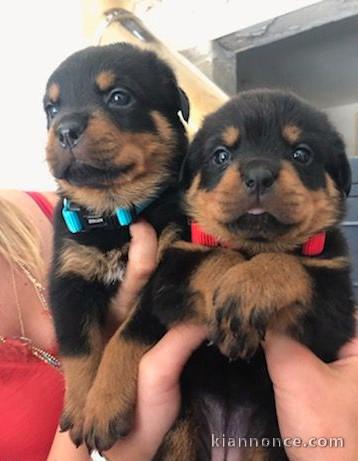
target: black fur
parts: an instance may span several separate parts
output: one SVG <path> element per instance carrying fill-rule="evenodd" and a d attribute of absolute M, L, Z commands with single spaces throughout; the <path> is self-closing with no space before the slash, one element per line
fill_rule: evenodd
<path fill-rule="evenodd" d="M 290 161 L 306 189 L 310 191 L 318 191 L 326 186 L 325 173 L 329 174 L 341 194 L 337 204 L 337 218 L 331 227 L 320 229 L 327 232 L 326 243 L 323 253 L 313 258 L 329 261 L 348 255 L 347 246 L 340 230 L 337 226 L 344 213 L 344 198 L 350 187 L 350 172 L 342 140 L 323 114 L 291 94 L 263 90 L 245 93 L 227 103 L 215 113 L 207 117 L 193 141 L 183 169 L 183 187 L 188 190 L 197 174 L 201 173 L 200 189 L 206 191 L 214 190 L 225 171 L 212 164 L 211 156 L 216 147 L 222 145 L 222 133 L 227 126 L 239 127 L 240 135 L 238 143 L 230 147 L 233 161 L 238 161 L 243 172 L 246 162 L 253 158 L 273 162 L 279 172 L 282 160 Z M 195 424 L 200 425 L 200 442 L 198 438 L 196 457 L 189 461 L 211 460 L 211 432 L 229 437 L 280 437 L 272 389 L 262 349 L 259 347 L 249 361 L 239 359 L 232 362 L 220 352 L 216 345 L 209 347 L 204 344 L 195 352 L 185 368 L 182 378 L 182 394 L 183 408 L 191 407 Z M 153 343 L 163 335 L 166 328 L 179 321 L 196 317 L 194 304 L 198 294 L 189 290 L 191 278 L 202 263 L 217 255 L 220 249 L 192 250 L 172 248 L 165 253 L 157 270 L 144 290 L 142 299 L 126 333 L 138 339 L 145 336 L 140 325 L 149 326 Z M 354 307 L 349 265 L 341 268 L 317 267 L 306 265 L 306 269 L 314 287 L 314 295 L 305 315 L 287 332 L 306 345 L 323 360 L 328 362 L 336 359 L 339 348 L 354 335 Z M 289 156 L 295 147 L 287 144 L 281 133 L 283 125 L 296 124 L 302 131 L 298 142 L 308 144 L 315 154 L 308 165 L 296 164 Z M 269 448 L 267 459 L 271 461 L 288 460 L 283 448 Z M 159 451 L 155 459 L 167 461 L 170 457 L 164 445 Z M 300 241 L 286 252 L 301 258 Z M 285 234 L 291 227 L 272 228 L 270 236 Z M 248 260 L 256 256 L 249 246 L 242 254 Z M 265 219 L 257 227 L 259 234 L 270 220 Z M 255 238 L 252 243 L 259 242 L 265 245 L 266 239 Z M 234 234 L 241 231 L 234 227 L 229 230 Z M 239 309 L 234 298 L 232 308 Z M 254 222 L 248 220 L 248 228 Z M 262 326 L 264 334 L 266 326 L 265 322 Z"/>
<path fill-rule="evenodd" d="M 321 192 L 326 186 L 326 172 L 331 177 L 340 193 L 335 206 L 337 212 L 331 224 L 326 228 L 327 238 L 324 252 L 316 258 L 328 261 L 347 256 L 347 248 L 338 226 L 344 212 L 344 198 L 350 187 L 350 172 L 342 140 L 323 114 L 292 95 L 280 92 L 261 91 L 245 93 L 232 100 L 207 118 L 193 141 L 182 170 L 182 184 L 185 195 L 200 172 L 199 192 L 209 193 L 215 190 L 228 168 L 237 168 L 241 182 L 247 181 L 246 175 L 252 162 L 269 170 L 274 182 L 280 176 L 285 161 L 291 164 L 307 192 Z M 166 189 L 165 193 L 143 212 L 143 216 L 154 225 L 159 235 L 168 222 L 176 222 L 187 240 L 186 223 L 180 211 L 178 190 L 175 183 L 185 152 L 185 135 L 177 115 L 181 108 L 185 117 L 186 109 L 171 71 L 151 53 L 143 53 L 126 45 L 108 47 L 103 50 L 91 49 L 75 55 L 63 64 L 50 80 L 49 85 L 60 82 L 64 113 L 88 110 L 92 113 L 100 109 L 122 130 L 134 133 L 155 133 L 154 121 L 148 114 L 153 109 L 163 114 L 177 135 L 176 154 L 168 164 L 171 179 L 164 183 L 159 178 L 155 191 Z M 189 422 L 195 428 L 196 452 L 189 461 L 209 461 L 211 454 L 211 433 L 233 437 L 279 437 L 272 387 L 261 346 L 254 350 L 250 356 L 231 361 L 219 349 L 222 336 L 214 336 L 216 344 L 208 347 L 205 343 L 195 352 L 184 370 L 181 381 L 182 407 L 177 423 Z M 211 259 L 220 258 L 224 254 L 220 248 L 187 248 L 175 245 L 165 252 L 156 271 L 145 288 L 135 311 L 128 320 L 120 338 L 150 347 L 158 341 L 173 324 L 185 320 L 203 321 L 211 328 L 223 313 L 225 306 L 217 305 L 218 299 L 213 286 L 211 317 L 204 321 L 197 310 L 200 295 L 191 285 L 194 275 Z M 84 356 L 91 353 L 88 337 L 82 328 L 84 324 L 102 325 L 111 298 L 118 288 L 118 281 L 109 285 L 83 280 L 76 276 L 58 277 L 59 260 L 65 239 L 73 239 L 82 245 L 94 246 L 104 252 L 121 247 L 129 241 L 128 230 L 94 230 L 86 234 L 70 234 L 64 226 L 59 207 L 56 214 L 55 258 L 51 281 L 51 298 L 61 353 L 65 356 Z M 302 263 L 314 287 L 314 295 L 304 314 L 287 332 L 308 346 L 325 361 L 334 360 L 340 347 L 354 335 L 353 301 L 349 268 L 315 267 Z M 265 206 L 264 191 L 257 190 L 255 201 L 248 198 L 249 207 L 234 219 L 218 223 L 225 231 L 247 245 L 241 253 L 246 263 L 294 228 L 296 222 L 281 222 L 279 217 L 266 212 L 256 219 L 247 213 L 253 206 Z M 127 113 L 111 111 L 97 91 L 93 91 L 93 82 L 101 69 L 111 70 L 134 92 L 140 104 Z M 117 166 L 110 165 L 109 175 L 88 166 L 83 170 L 62 164 L 53 168 L 59 179 L 71 182 L 77 187 L 95 188 L 96 180 L 101 188 L 106 181 L 121 174 Z M 309 162 L 303 166 L 292 159 L 296 146 L 288 143 L 281 134 L 285 125 L 296 125 L 300 131 L 298 143 L 309 147 L 313 154 Z M 231 156 L 229 165 L 215 165 L 212 158 L 217 148 L 223 145 L 223 133 L 226 127 L 238 128 L 240 135 L 234 145 L 224 146 Z M 240 328 L 242 322 L 240 308 L 234 293 L 229 293 L 225 302 L 228 310 L 236 311 L 232 327 Z M 171 446 L 164 442 L 155 457 L 155 461 L 168 461 L 181 454 L 171 452 Z M 269 461 L 287 461 L 283 448 L 273 448 L 268 451 Z M 258 331 L 264 336 L 268 318 L 251 318 Z M 292 242 L 286 252 L 300 260 L 300 242 Z M 111 436 L 105 441 L 96 440 L 97 445 L 108 447 L 116 440 Z M 209 234 L 211 227 L 208 215 L 202 225 Z M 59 123 L 60 111 L 50 123 L 50 129 Z M 243 347 L 246 336 L 237 339 L 238 350 Z M 218 279 L 224 282 L 226 273 L 217 273 Z M 109 426 L 114 434 L 121 432 L 109 422 Z M 82 78 L 73 79 L 79 71 Z M 89 76 L 89 81 L 83 81 L 83 75 Z M 92 447 L 92 436 L 86 438 Z M 114 59 L 120 53 L 123 59 Z"/>
<path fill-rule="evenodd" d="M 160 196 L 140 215 L 153 225 L 159 236 L 168 223 L 178 221 L 183 228 L 184 221 L 178 205 L 177 175 L 179 166 L 186 151 L 186 142 L 185 130 L 177 115 L 182 106 L 182 92 L 177 86 L 176 79 L 170 68 L 153 53 L 142 51 L 128 44 L 121 43 L 102 47 L 91 47 L 73 54 L 60 65 L 48 80 L 47 89 L 53 84 L 59 85 L 60 93 L 59 101 L 52 102 L 48 94 L 44 97 L 44 105 L 48 115 L 50 106 L 55 105 L 57 112 L 55 117 L 48 116 L 49 128 L 56 129 L 63 121 L 64 117 L 71 117 L 77 120 L 84 115 L 90 119 L 96 111 L 101 111 L 115 123 L 119 130 L 131 133 L 156 133 L 156 128 L 153 121 L 149 116 L 150 111 L 156 110 L 162 113 L 176 134 L 175 154 L 172 162 L 167 166 L 171 176 L 164 183 L 158 177 Z M 63 242 L 69 239 L 82 245 L 95 247 L 104 252 L 123 247 L 130 240 L 128 226 L 113 230 L 99 229 L 73 234 L 69 232 L 62 218 L 62 203 L 59 203 L 55 213 L 55 254 L 50 285 L 50 295 L 60 347 L 60 353 L 76 354 L 81 352 L 81 316 L 102 323 L 108 304 L 118 288 L 118 282 L 107 286 L 99 282 L 88 282 L 75 276 L 57 277 L 58 258 L 63 248 Z M 107 91 L 104 96 L 95 85 L 96 78 L 101 71 L 109 71 L 115 75 L 115 83 L 111 88 L 119 86 L 130 90 L 135 96 L 136 102 L 130 110 L 113 110 L 106 103 Z M 69 173 L 59 176 L 69 182 L 76 184 Z M 144 190 L 142 195 L 153 196 L 153 190 Z M 86 170 L 84 176 L 89 182 L 91 170 Z M 90 187 L 96 188 L 96 175 Z M 188 116 L 188 106 L 184 106 L 186 117 Z M 67 195 L 60 186 L 60 195 Z M 119 193 L 118 201 L 124 198 Z M 86 137 L 86 130 L 82 136 Z"/>
<path fill-rule="evenodd" d="M 175 223 L 186 233 L 186 221 L 179 205 L 178 178 L 180 166 L 187 149 L 186 131 L 177 113 L 181 110 L 185 119 L 189 117 L 189 105 L 170 67 L 150 51 L 145 51 L 128 44 L 121 43 L 102 47 L 91 47 L 73 54 L 62 63 L 49 78 L 43 103 L 48 119 L 49 138 L 47 148 L 47 159 L 52 173 L 58 181 L 60 199 L 65 197 L 75 203 L 85 213 L 101 214 L 113 221 L 115 209 L 149 203 L 139 215 L 153 226 L 159 236 L 168 224 Z M 62 360 L 93 358 L 88 373 L 93 373 L 98 367 L 96 345 L 91 344 L 91 331 L 103 330 L 108 308 L 120 285 L 120 275 L 107 282 L 104 277 L 85 276 L 77 271 L 61 272 L 63 264 L 61 258 L 69 241 L 79 248 L 87 248 L 106 256 L 113 250 L 123 250 L 121 265 L 126 263 L 126 251 L 130 238 L 128 226 L 113 228 L 93 228 L 88 231 L 71 233 L 65 224 L 62 214 L 62 199 L 55 211 L 54 230 L 55 234 L 53 263 L 50 278 L 50 300 Z M 74 414 L 66 403 L 63 418 L 63 430 L 70 429 L 72 440 L 78 445 L 82 440 L 80 423 L 85 401 L 83 400 Z M 66 402 L 71 398 L 71 377 L 66 376 Z M 92 261 L 84 260 L 83 267 Z M 90 389 L 83 389 L 84 397 Z M 142 333 L 143 342 L 148 333 Z M 76 402 L 71 403 L 76 408 Z"/>
<path fill-rule="evenodd" d="M 280 135 L 280 131 L 284 124 L 297 124 L 304 133 L 304 143 L 309 145 L 314 151 L 314 158 L 309 168 L 303 168 L 296 162 L 295 166 L 302 180 L 307 187 L 314 190 L 323 186 L 323 174 L 326 170 L 335 181 L 338 187 L 348 196 L 351 184 L 351 171 L 345 152 L 344 144 L 340 136 L 330 123 L 325 114 L 313 108 L 306 102 L 291 94 L 273 90 L 269 91 L 248 91 L 235 98 L 205 119 L 203 126 L 196 135 L 185 163 L 186 167 L 185 176 L 186 184 L 190 184 L 194 174 L 199 170 L 203 172 L 202 184 L 203 188 L 212 189 L 220 178 L 220 172 L 208 161 L 211 152 L 218 145 L 223 144 L 220 136 L 224 128 L 231 125 L 240 129 L 241 137 L 238 144 L 234 146 L 233 153 L 235 157 L 239 157 L 241 162 L 257 156 L 262 157 L 278 165 L 278 161 L 289 156 L 291 149 Z"/>

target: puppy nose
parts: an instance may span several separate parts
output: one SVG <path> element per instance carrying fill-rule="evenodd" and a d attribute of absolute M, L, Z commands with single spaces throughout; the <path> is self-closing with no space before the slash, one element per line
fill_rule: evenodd
<path fill-rule="evenodd" d="M 64 117 L 60 122 L 58 126 L 56 131 L 58 139 L 61 145 L 65 149 L 71 149 L 77 145 L 79 141 L 81 136 L 85 129 L 87 125 L 87 117 L 83 116 L 73 116 L 69 117 Z"/>
<path fill-rule="evenodd" d="M 247 189 L 250 194 L 262 195 L 270 189 L 278 175 L 271 169 L 267 166 L 260 165 L 249 168 L 245 171 L 244 180 Z"/>

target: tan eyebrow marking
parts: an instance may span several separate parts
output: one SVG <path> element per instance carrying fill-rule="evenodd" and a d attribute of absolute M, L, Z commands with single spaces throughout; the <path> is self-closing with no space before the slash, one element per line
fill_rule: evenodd
<path fill-rule="evenodd" d="M 174 146 L 175 143 L 175 136 L 172 128 L 169 122 L 164 115 L 163 115 L 158 111 L 151 111 L 150 114 L 158 130 L 159 135 L 160 135 L 165 142 L 169 142 L 173 143 Z"/>
<path fill-rule="evenodd" d="M 297 143 L 300 137 L 302 132 L 300 128 L 298 126 L 291 124 L 287 124 L 289 125 L 284 126 L 282 130 L 282 135 L 283 137 L 288 143 L 293 144 Z"/>
<path fill-rule="evenodd" d="M 97 75 L 96 79 L 96 83 L 98 87 L 101 91 L 105 91 L 109 89 L 114 85 L 116 78 L 115 74 L 113 72 L 109 71 L 102 71 Z"/>
<path fill-rule="evenodd" d="M 60 95 L 60 88 L 59 84 L 55 83 L 52 83 L 49 87 L 47 93 L 50 100 L 54 103 L 58 102 Z"/>
<path fill-rule="evenodd" d="M 229 147 L 231 147 L 235 145 L 238 141 L 240 137 L 240 132 L 238 128 L 233 126 L 229 126 L 223 131 L 222 135 L 222 139 L 225 144 Z"/>

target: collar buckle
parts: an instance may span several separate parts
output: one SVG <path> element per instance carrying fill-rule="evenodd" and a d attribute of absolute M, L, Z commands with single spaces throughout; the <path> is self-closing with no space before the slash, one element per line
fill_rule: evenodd
<path fill-rule="evenodd" d="M 103 215 L 94 213 L 89 210 L 82 208 L 76 204 L 72 203 L 69 199 L 64 198 L 63 202 L 62 215 L 65 223 L 68 229 L 71 233 L 87 232 L 93 229 L 117 229 L 131 224 L 136 220 L 138 216 L 151 202 L 151 200 L 137 206 L 134 205 L 129 208 L 117 208 L 113 215 Z"/>

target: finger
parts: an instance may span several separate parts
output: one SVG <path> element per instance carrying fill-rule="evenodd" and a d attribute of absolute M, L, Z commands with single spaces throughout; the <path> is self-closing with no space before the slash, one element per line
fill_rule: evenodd
<path fill-rule="evenodd" d="M 136 428 L 142 440 L 149 447 L 157 447 L 165 434 L 174 422 L 179 412 L 180 404 L 180 376 L 184 366 L 193 352 L 201 343 L 207 335 L 206 329 L 195 325 L 182 325 L 175 327 L 166 334 L 159 343 L 144 356 L 139 367 Z M 153 424 L 153 417 L 156 417 L 156 425 Z"/>
<path fill-rule="evenodd" d="M 345 344 L 340 350 L 338 354 L 338 360 L 334 362 L 330 365 L 332 370 L 333 370 L 342 376 L 342 373 L 344 373 L 346 380 L 354 383 L 358 383 L 358 338 L 355 338 Z"/>
<path fill-rule="evenodd" d="M 130 228 L 131 239 L 129 251 L 129 258 L 127 271 L 129 279 L 134 274 L 146 278 L 152 273 L 156 266 L 158 244 L 156 232 L 150 224 L 142 220 L 131 225 Z"/>
<path fill-rule="evenodd" d="M 289 337 L 272 331 L 268 331 L 263 346 L 266 358 L 268 369 L 271 379 L 275 385 L 280 386 L 295 385 L 300 386 L 304 383 L 312 382 L 315 376 L 319 376 L 326 365 L 305 346 L 301 344 Z"/>
<path fill-rule="evenodd" d="M 155 269 L 156 265 L 157 243 L 157 239 L 155 231 L 151 225 L 144 221 L 139 221 L 130 226 L 130 233 L 132 238 L 130 243 L 129 254 L 129 258 L 125 276 L 118 294 L 116 301 L 114 316 L 117 321 L 122 321 L 126 316 L 128 312 L 135 302 L 138 296 L 140 291 L 148 280 L 151 274 Z"/>
<path fill-rule="evenodd" d="M 358 356 L 358 338 L 354 338 L 343 346 L 340 350 L 338 355 L 339 359 L 344 359 L 346 358 Z"/>

